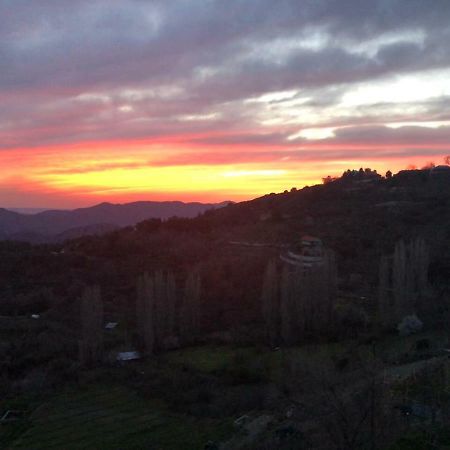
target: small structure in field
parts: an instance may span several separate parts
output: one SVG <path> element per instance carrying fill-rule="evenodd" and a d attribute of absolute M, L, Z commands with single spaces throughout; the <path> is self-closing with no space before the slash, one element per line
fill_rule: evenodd
<path fill-rule="evenodd" d="M 136 351 L 128 351 L 126 352 L 119 352 L 117 355 L 116 360 L 119 362 L 123 362 L 136 360 L 141 359 L 141 355 L 140 352 Z"/>
<path fill-rule="evenodd" d="M 109 322 L 105 325 L 105 329 L 108 330 L 112 330 L 116 328 L 118 324 L 118 322 Z"/>

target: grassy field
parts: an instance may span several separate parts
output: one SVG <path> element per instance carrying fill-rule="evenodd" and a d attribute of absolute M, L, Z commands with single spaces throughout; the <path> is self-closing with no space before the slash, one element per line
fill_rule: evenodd
<path fill-rule="evenodd" d="M 294 365 L 307 368 L 309 364 L 334 370 L 336 361 L 347 358 L 367 360 L 373 357 L 371 344 L 355 346 L 354 342 L 332 344 L 321 344 L 274 350 L 254 347 L 206 346 L 182 349 L 130 366 L 105 369 L 103 376 L 98 378 L 95 371 L 86 371 L 80 386 L 69 386 L 49 394 L 35 393 L 32 398 L 16 399 L 10 404 L 0 399 L 0 413 L 8 409 L 28 410 L 27 418 L 8 425 L 0 425 L 0 448 L 29 450 L 60 449 L 172 449 L 194 450 L 201 449 L 209 439 L 216 442 L 227 441 L 233 433 L 232 420 L 242 414 L 263 414 L 262 407 L 252 407 L 240 401 L 240 396 L 247 398 L 271 383 L 278 386 L 283 385 L 283 375 Z M 423 333 L 412 337 L 392 336 L 377 344 L 376 354 L 387 363 L 414 355 L 417 340 L 429 338 L 432 348 L 444 346 L 444 335 Z M 230 405 L 232 398 L 239 406 Z M 137 394 L 140 388 L 146 395 Z"/>
<path fill-rule="evenodd" d="M 416 351 L 416 341 L 421 340 L 427 340 L 430 344 L 429 352 L 446 346 L 447 336 L 440 332 L 424 332 L 415 335 L 402 337 L 397 335 L 387 336 L 382 340 L 377 342 L 375 348 L 370 344 L 358 344 L 353 341 L 333 343 L 315 344 L 308 344 L 297 347 L 283 348 L 276 351 L 265 348 L 261 349 L 253 347 L 211 346 L 192 347 L 168 353 L 166 357 L 167 362 L 176 366 L 185 366 L 197 371 L 208 374 L 223 372 L 242 362 L 250 366 L 257 361 L 256 370 L 264 369 L 268 381 L 277 381 L 282 370 L 284 370 L 286 361 L 294 361 L 300 364 L 311 364 L 322 365 L 334 360 L 351 356 L 353 360 L 357 354 L 364 360 L 368 360 L 374 357 L 373 350 L 375 350 L 376 356 L 388 364 L 404 363 L 401 359 L 410 358 L 422 358 Z"/>
<path fill-rule="evenodd" d="M 43 404 L 32 413 L 21 435 L 10 442 L 3 442 L 1 448 L 30 450 L 49 449 L 73 450 L 78 449 L 177 449 L 196 450 L 203 447 L 208 440 L 225 440 L 230 434 L 231 424 L 227 421 L 200 419 L 170 413 L 162 402 L 144 400 L 125 387 L 115 386 L 93 385 L 86 389 L 68 389 Z"/>
<path fill-rule="evenodd" d="M 412 431 L 402 438 L 390 446 L 388 450 L 437 450 L 435 449 L 444 450 L 450 450 L 450 427 L 445 427 L 437 426 L 426 431 Z"/>

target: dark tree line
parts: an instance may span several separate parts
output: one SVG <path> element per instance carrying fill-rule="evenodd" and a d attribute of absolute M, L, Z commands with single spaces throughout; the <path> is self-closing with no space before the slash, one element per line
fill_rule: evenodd
<path fill-rule="evenodd" d="M 337 285 L 335 260 L 332 252 L 328 251 L 325 256 L 322 264 L 315 267 L 292 269 L 286 265 L 279 274 L 274 262 L 270 262 L 266 270 L 262 293 L 262 311 L 265 324 L 267 341 L 272 345 L 279 343 L 290 345 L 301 342 L 308 338 L 328 334 L 333 327 L 334 316 L 333 311 L 336 300 Z"/>
<path fill-rule="evenodd" d="M 429 250 L 423 239 L 418 238 L 407 245 L 402 241 L 397 242 L 393 255 L 389 256 L 383 256 L 380 261 L 378 291 L 378 301 L 379 321 L 382 327 L 389 328 L 397 324 L 403 317 L 418 313 L 427 297 L 428 291 L 428 273 L 430 261 Z"/>
<path fill-rule="evenodd" d="M 145 274 L 138 278 L 136 311 L 138 334 L 145 351 L 150 354 L 157 350 L 163 350 L 169 347 L 190 344 L 196 341 L 200 324 L 200 299 L 201 285 L 199 273 L 191 273 L 187 276 L 183 291 L 177 288 L 174 275 L 170 273 L 157 272 L 152 276 Z"/>
<path fill-rule="evenodd" d="M 158 271 L 151 275 L 145 273 L 137 279 L 136 302 L 136 330 L 140 346 L 146 354 L 195 343 L 199 336 L 200 324 L 200 305 L 201 281 L 198 272 L 192 272 L 186 277 L 183 289 L 177 287 L 173 273 Z M 104 324 L 102 299 L 99 286 L 86 288 L 81 299 L 81 336 L 79 344 L 80 361 L 83 365 L 90 366 L 102 360 L 103 346 L 103 332 Z"/>
<path fill-rule="evenodd" d="M 260 303 L 264 326 L 265 341 L 271 346 L 292 345 L 319 338 L 335 336 L 339 329 L 339 315 L 336 310 L 337 300 L 337 273 L 334 253 L 326 250 L 322 263 L 313 267 L 294 267 L 286 265 L 280 268 L 273 259 L 267 266 L 262 284 Z M 146 355 L 198 342 L 201 334 L 201 318 L 205 313 L 201 300 L 201 282 L 199 273 L 195 271 L 189 272 L 181 284 L 171 272 L 156 271 L 152 274 L 144 273 L 137 281 L 135 318 L 137 343 Z M 379 269 L 378 296 L 376 301 L 377 323 L 383 328 L 394 328 L 405 316 L 418 314 L 428 297 L 428 282 L 429 250 L 421 238 L 410 243 L 398 242 L 393 255 L 381 257 Z M 103 318 L 101 296 L 98 288 L 88 288 L 81 298 L 82 328 L 80 343 L 80 357 L 84 364 L 92 364 L 101 355 Z"/>

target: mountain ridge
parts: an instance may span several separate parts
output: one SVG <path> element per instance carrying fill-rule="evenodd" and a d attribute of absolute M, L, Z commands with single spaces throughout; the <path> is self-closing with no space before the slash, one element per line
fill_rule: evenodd
<path fill-rule="evenodd" d="M 133 225 L 143 220 L 154 218 L 167 219 L 174 216 L 186 218 L 191 218 L 208 210 L 220 208 L 230 202 L 211 203 L 172 201 L 159 202 L 155 201 L 139 201 L 127 203 L 114 203 L 104 202 L 88 207 L 78 208 L 71 210 L 48 210 L 31 214 L 26 214 L 13 211 L 6 208 L 0 208 L 0 239 L 22 240 L 34 242 L 59 240 L 58 235 L 63 236 L 72 232 L 87 234 L 101 229 L 110 230 L 116 227 L 123 227 Z"/>

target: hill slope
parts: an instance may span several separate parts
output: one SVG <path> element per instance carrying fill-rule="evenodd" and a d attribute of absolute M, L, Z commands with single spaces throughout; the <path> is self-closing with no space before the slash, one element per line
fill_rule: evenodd
<path fill-rule="evenodd" d="M 101 203 L 92 207 L 69 210 L 51 210 L 33 214 L 22 214 L 4 209 L 0 209 L 0 238 L 7 239 L 18 239 L 28 241 L 54 240 L 58 234 L 61 238 L 75 235 L 92 234 L 110 230 L 116 227 L 125 227 L 146 219 L 153 218 L 167 219 L 174 216 L 190 218 L 196 216 L 204 211 L 222 206 L 221 204 L 186 203 L 175 201 L 169 202 L 137 202 L 122 204 Z"/>

